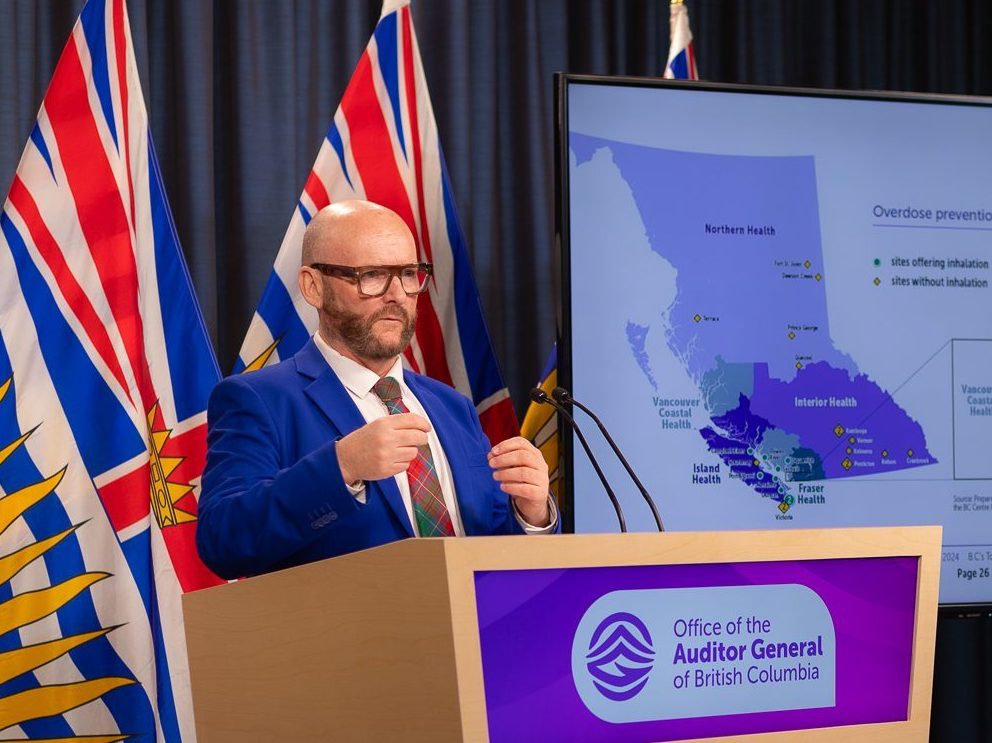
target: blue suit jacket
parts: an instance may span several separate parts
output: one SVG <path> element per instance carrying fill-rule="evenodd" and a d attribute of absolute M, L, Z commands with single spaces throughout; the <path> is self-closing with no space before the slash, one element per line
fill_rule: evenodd
<path fill-rule="evenodd" d="M 336 441 L 366 423 L 351 397 L 311 340 L 299 353 L 284 362 L 256 372 L 225 378 L 212 392 L 208 409 L 208 453 L 202 483 L 197 532 L 198 551 L 208 567 L 225 579 L 248 576 L 322 559 L 415 536 L 394 478 L 367 483 L 366 504 L 360 503 L 348 490 L 341 475 L 335 451 Z M 499 489 L 487 461 L 489 446 L 471 402 L 447 385 L 407 371 L 404 380 L 427 412 L 441 442 L 452 473 L 460 515 L 467 535 L 522 534 L 506 494 Z"/>

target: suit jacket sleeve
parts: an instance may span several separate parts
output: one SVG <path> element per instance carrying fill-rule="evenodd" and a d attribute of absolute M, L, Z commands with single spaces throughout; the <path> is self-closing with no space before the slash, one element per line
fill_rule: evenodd
<path fill-rule="evenodd" d="M 286 462 L 282 453 L 287 449 L 283 438 L 291 433 L 280 428 L 263 399 L 243 377 L 231 377 L 221 382 L 212 393 L 208 408 L 208 452 L 199 507 L 197 543 L 203 562 L 221 577 L 232 579 L 266 572 L 343 522 L 360 507 L 343 482 L 335 451 L 336 441 L 331 441 L 294 462 Z"/>

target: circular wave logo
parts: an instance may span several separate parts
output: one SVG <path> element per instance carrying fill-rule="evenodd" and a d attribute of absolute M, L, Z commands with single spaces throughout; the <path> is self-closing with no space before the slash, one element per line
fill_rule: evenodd
<path fill-rule="evenodd" d="M 635 615 L 625 612 L 617 612 L 605 618 L 597 627 L 590 640 L 588 652 L 585 657 L 587 669 L 597 690 L 605 697 L 614 701 L 626 701 L 637 695 L 647 683 L 655 655 L 650 634 L 644 623 Z"/>

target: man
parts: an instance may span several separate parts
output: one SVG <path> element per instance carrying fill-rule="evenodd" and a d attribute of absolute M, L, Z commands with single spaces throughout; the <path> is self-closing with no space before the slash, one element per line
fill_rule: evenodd
<path fill-rule="evenodd" d="M 276 570 L 414 536 L 544 533 L 561 529 L 548 489 L 548 471 L 540 452 L 527 440 L 515 437 L 490 448 L 471 402 L 447 385 L 402 369 L 401 356 L 413 336 L 418 295 L 427 289 L 431 266 L 418 263 L 416 244 L 406 224 L 394 212 L 369 202 L 351 201 L 331 205 L 315 215 L 304 235 L 299 284 L 304 299 L 318 311 L 319 327 L 311 341 L 293 357 L 264 370 L 225 379 L 213 390 L 208 409 L 208 453 L 199 508 L 197 543 L 204 562 L 221 577 L 234 578 Z"/>

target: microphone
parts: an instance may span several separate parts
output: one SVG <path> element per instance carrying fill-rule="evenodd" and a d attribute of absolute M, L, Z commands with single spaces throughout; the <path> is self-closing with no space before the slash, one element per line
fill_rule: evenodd
<path fill-rule="evenodd" d="M 606 440 L 634 483 L 651 510 L 659 532 L 665 531 L 661 517 L 654 501 L 613 438 L 610 434 L 601 420 L 593 411 L 580 402 L 574 399 L 564 387 L 556 387 L 552 393 L 553 399 L 563 406 L 571 404 L 582 410 L 594 420 Z"/>
<path fill-rule="evenodd" d="M 546 392 L 538 387 L 530 389 L 530 399 L 537 404 L 548 404 L 555 408 L 566 420 L 577 436 L 605 490 L 613 506 L 617 516 L 621 533 L 628 532 L 623 512 L 619 502 L 607 479 L 579 427 L 569 412 L 562 404 L 548 396 Z"/>

